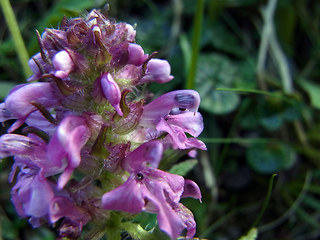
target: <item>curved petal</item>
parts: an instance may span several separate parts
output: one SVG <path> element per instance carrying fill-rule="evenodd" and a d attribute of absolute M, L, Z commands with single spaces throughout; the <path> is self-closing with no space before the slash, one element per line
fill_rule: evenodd
<path fill-rule="evenodd" d="M 49 210 L 49 214 L 50 222 L 54 223 L 60 219 L 60 218 L 65 217 L 69 219 L 73 222 L 77 223 L 82 226 L 86 224 L 89 220 L 89 216 L 87 212 L 86 212 L 82 209 L 76 206 L 74 202 L 70 199 L 62 196 L 57 196 L 52 199 Z"/>
<path fill-rule="evenodd" d="M 50 108 L 57 105 L 59 101 L 56 94 L 54 89 L 51 84 L 52 83 L 46 82 L 38 82 L 36 83 L 31 83 L 23 86 L 12 92 L 8 96 L 5 101 L 5 105 L 6 111 L 10 111 L 10 119 L 18 119 L 15 125 L 10 128 L 10 133 L 20 127 L 29 115 L 38 109 L 33 105 L 32 106 L 32 101 L 35 101 L 45 107 Z"/>
<path fill-rule="evenodd" d="M 141 65 L 147 60 L 148 56 L 148 54 L 144 54 L 144 52 L 143 48 L 139 45 L 134 43 L 130 43 L 128 46 L 128 60 L 127 64 L 132 64 L 136 66 L 140 66 Z"/>
<path fill-rule="evenodd" d="M 171 74 L 170 76 L 171 69 L 170 65 L 167 60 L 157 59 L 152 59 L 147 63 L 146 68 L 145 75 L 139 80 L 139 84 L 152 82 L 165 83 L 170 81 L 174 78 Z"/>
<path fill-rule="evenodd" d="M 131 173 L 135 171 L 138 171 L 144 167 L 147 163 L 152 167 L 156 168 L 158 165 L 161 159 L 163 152 L 163 146 L 161 142 L 156 140 L 154 141 L 150 141 L 141 145 L 127 156 L 124 161 L 123 165 L 124 169 Z"/>
<path fill-rule="evenodd" d="M 172 110 L 177 109 L 181 109 L 192 112 L 197 112 L 200 102 L 200 96 L 196 91 L 192 90 L 177 90 L 164 94 L 145 106 L 140 120 L 140 126 L 155 128 L 156 124 L 163 118 L 167 116 Z"/>
<path fill-rule="evenodd" d="M 147 191 L 144 185 L 138 180 L 133 173 L 127 180 L 127 181 L 118 187 L 109 192 L 105 193 L 102 198 L 102 203 L 104 208 L 110 210 L 118 210 L 133 213 L 138 213 L 144 210 L 145 205 L 145 201 L 144 197 Z"/>
<path fill-rule="evenodd" d="M 191 197 L 197 199 L 201 202 L 201 198 L 202 198 L 201 192 L 199 187 L 194 181 L 190 180 L 185 180 L 184 189 L 183 193 L 181 197 L 182 198 L 187 197 Z"/>
<path fill-rule="evenodd" d="M 180 127 L 184 130 L 183 131 L 188 133 L 194 137 L 198 137 L 203 130 L 204 126 L 203 123 L 203 119 L 200 113 L 198 112 L 195 113 L 191 112 L 185 112 L 185 113 L 174 115 L 168 115 L 166 118 L 169 125 L 175 125 Z"/>
<path fill-rule="evenodd" d="M 52 60 L 53 65 L 55 69 L 54 75 L 59 78 L 63 79 L 66 78 L 73 69 L 74 68 L 74 64 L 72 59 L 69 54 L 66 50 L 63 50 L 55 54 Z"/>
<path fill-rule="evenodd" d="M 109 73 L 104 73 L 101 77 L 101 85 L 102 91 L 104 95 L 115 109 L 117 113 L 121 116 L 123 116 L 122 109 L 121 111 L 120 105 L 121 97 L 121 93 L 120 89 L 118 85 L 114 80 L 111 74 Z"/>
<path fill-rule="evenodd" d="M 184 131 L 181 127 L 174 125 L 170 125 L 163 119 L 161 119 L 157 125 L 156 129 L 159 131 L 167 132 L 172 141 L 173 146 L 174 148 L 185 149 L 194 148 L 192 147 L 198 148 L 203 150 L 207 150 L 205 144 L 201 141 L 195 138 L 189 138 L 185 135 Z"/>
<path fill-rule="evenodd" d="M 16 185 L 12 188 L 12 200 L 20 216 L 26 216 L 41 217 L 47 214 L 49 209 L 49 206 L 54 196 L 53 190 L 48 183 L 45 178 L 38 174 L 39 175 L 31 176 L 23 175 L 18 181 Z"/>

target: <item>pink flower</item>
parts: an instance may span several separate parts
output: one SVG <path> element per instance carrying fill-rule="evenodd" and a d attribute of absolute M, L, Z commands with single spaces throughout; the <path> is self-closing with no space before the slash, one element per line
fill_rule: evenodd
<path fill-rule="evenodd" d="M 183 177 L 169 173 L 156 169 L 162 156 L 163 148 L 161 141 L 151 141 L 142 145 L 128 155 L 124 161 L 123 166 L 130 174 L 126 182 L 120 186 L 109 192 L 104 194 L 102 198 L 103 208 L 111 210 L 119 210 L 133 213 L 137 213 L 142 211 L 146 211 L 158 214 L 158 220 L 160 229 L 166 232 L 172 239 L 176 239 L 186 227 L 188 231 L 187 237 L 192 237 L 195 232 L 195 223 L 192 215 L 187 218 L 183 217 L 179 212 L 175 210 L 173 206 L 179 206 L 180 197 L 182 196 L 186 184 L 192 188 L 186 187 L 187 190 L 186 197 L 190 197 L 201 198 L 200 189 L 191 181 L 185 182 Z M 192 226 L 186 223 L 188 222 L 194 223 Z"/>
<path fill-rule="evenodd" d="M 54 162 L 58 166 L 64 168 L 63 172 L 60 176 L 57 185 L 58 189 L 62 189 L 66 184 L 72 174 L 73 170 L 79 166 L 81 161 L 80 151 L 90 137 L 90 131 L 86 124 L 84 118 L 77 116 L 68 116 L 63 119 L 57 129 L 56 133 L 51 139 L 48 145 L 47 154 L 49 161 Z"/>
<path fill-rule="evenodd" d="M 164 94 L 145 106 L 140 121 L 140 125 L 152 129 L 158 133 L 153 135 L 158 136 L 162 132 L 168 133 L 169 137 L 168 141 L 172 143 L 175 148 L 184 149 L 188 149 L 193 147 L 205 150 L 206 148 L 205 144 L 199 140 L 194 138 L 187 138 L 185 131 L 194 137 L 199 136 L 203 129 L 203 120 L 201 114 L 197 112 L 200 102 L 199 94 L 193 90 L 179 90 Z"/>

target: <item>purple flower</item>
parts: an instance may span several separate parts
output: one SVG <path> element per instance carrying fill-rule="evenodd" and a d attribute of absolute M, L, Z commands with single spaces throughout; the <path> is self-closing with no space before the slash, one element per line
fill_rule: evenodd
<path fill-rule="evenodd" d="M 12 90 L 1 106 L 0 117 L 0 121 L 5 121 L 11 119 L 18 119 L 10 128 L 7 132 L 13 132 L 23 124 L 29 115 L 33 112 L 38 110 L 33 103 L 37 103 L 44 107 L 49 108 L 56 106 L 60 103 L 57 97 L 56 91 L 51 83 L 45 82 L 36 82 L 38 83 L 23 84 L 16 87 Z"/>
<path fill-rule="evenodd" d="M 54 75 L 59 78 L 63 79 L 66 78 L 73 69 L 74 68 L 74 64 L 72 58 L 71 58 L 69 53 L 65 50 L 61 50 L 63 51 L 60 51 L 54 55 L 52 62 L 55 69 Z"/>
<path fill-rule="evenodd" d="M 56 133 L 51 139 L 48 145 L 47 154 L 48 160 L 65 169 L 60 176 L 57 185 L 58 189 L 62 189 L 66 184 L 72 174 L 73 170 L 79 166 L 81 161 L 80 151 L 90 137 L 90 131 L 86 124 L 85 119 L 81 117 L 77 116 L 69 116 L 64 118 L 58 127 Z"/>
<path fill-rule="evenodd" d="M 185 181 L 183 177 L 169 173 L 156 169 L 162 156 L 163 148 L 161 141 L 152 141 L 143 144 L 126 157 L 123 164 L 124 169 L 128 171 L 130 175 L 126 182 L 120 186 L 109 192 L 104 194 L 102 198 L 103 208 L 111 210 L 119 210 L 133 213 L 137 213 L 142 211 L 146 211 L 158 214 L 159 227 L 164 231 L 173 239 L 177 238 L 185 227 L 191 233 L 186 234 L 189 237 L 194 234 L 195 224 L 191 227 L 185 223 L 189 221 L 194 223 L 193 216 L 187 219 L 181 217 L 181 215 L 174 209 L 173 205 L 178 204 L 181 197 L 184 191 Z M 197 198 L 201 197 L 200 191 L 195 185 L 191 184 L 193 187 L 193 191 L 190 191 L 185 195 Z M 186 183 L 190 186 L 190 181 Z"/>
<path fill-rule="evenodd" d="M 20 172 L 17 182 L 13 188 L 11 192 L 12 196 L 12 200 L 19 215 L 23 217 L 30 216 L 34 218 L 39 218 L 44 216 L 48 214 L 49 207 L 54 196 L 53 191 L 50 185 L 44 177 L 41 172 L 35 174 L 31 172 L 29 173 Z"/>
<path fill-rule="evenodd" d="M 185 228 L 189 239 L 195 234 L 196 226 L 192 213 L 179 202 L 182 197 L 191 197 L 201 200 L 201 192 L 196 183 L 180 176 L 157 169 L 163 154 L 168 148 L 187 149 L 190 154 L 196 149 L 206 149 L 204 143 L 196 139 L 203 130 L 203 119 L 198 110 L 200 102 L 199 94 L 192 90 L 175 91 L 162 95 L 150 103 L 144 104 L 152 96 L 139 85 L 152 82 L 164 83 L 173 79 L 169 62 L 165 60 L 151 58 L 155 54 L 147 55 L 141 46 L 135 43 L 136 30 L 128 23 L 117 23 L 108 19 L 98 10 L 93 10 L 84 18 L 62 18 L 60 29 L 46 29 L 42 36 L 38 35 L 40 51 L 28 61 L 33 74 L 28 81 L 41 79 L 41 82 L 22 84 L 13 88 L 4 102 L 0 104 L 0 123 L 12 119 L 17 120 L 9 129 L 9 134 L 5 134 L 0 137 L 0 158 L 13 156 L 14 161 L 9 178 L 10 183 L 16 178 L 16 183 L 12 189 L 12 200 L 20 216 L 28 218 L 30 223 L 36 228 L 45 223 L 54 224 L 59 234 L 59 238 L 81 239 L 82 227 L 90 221 L 107 223 L 111 215 L 107 210 L 117 210 L 133 213 L 144 211 L 157 214 L 159 227 L 173 239 L 177 238 Z M 108 224 L 104 227 L 98 223 L 97 229 L 92 229 L 93 233 L 99 235 L 110 230 Z M 120 232 L 124 226 L 120 224 L 112 229 Z M 20 126 L 22 134 L 13 134 Z M 119 213 L 119 218 L 127 215 Z M 107 188 L 111 190 L 103 195 Z M 73 173 L 76 177 L 70 180 Z"/>
<path fill-rule="evenodd" d="M 124 116 L 120 107 L 121 93 L 120 89 L 118 85 L 114 80 L 111 74 L 107 72 L 104 72 L 100 77 L 96 79 L 95 84 L 93 95 L 98 101 L 103 102 L 102 99 L 104 98 L 108 100 L 110 104 L 114 107 L 117 113 L 121 116 Z"/>
<path fill-rule="evenodd" d="M 143 48 L 139 45 L 134 43 L 130 43 L 128 47 L 128 60 L 127 64 L 132 64 L 136 66 L 140 66 L 141 65 L 147 60 L 148 56 L 148 54 L 144 54 L 144 52 Z"/>
<path fill-rule="evenodd" d="M 171 74 L 170 76 L 171 69 L 170 65 L 167 60 L 157 59 L 152 59 L 147 63 L 146 68 L 145 75 L 139 80 L 139 84 L 151 82 L 165 83 L 170 81 L 174 78 Z"/>
<path fill-rule="evenodd" d="M 194 137 L 199 136 L 203 129 L 203 120 L 201 114 L 197 112 L 200 102 L 199 94 L 193 90 L 179 90 L 164 94 L 145 106 L 140 121 L 141 126 L 150 128 L 159 133 L 164 132 L 168 133 L 169 137 L 168 141 L 172 143 L 175 148 L 186 149 L 194 147 L 204 150 L 206 150 L 205 144 L 199 140 L 194 138 L 186 138 L 185 131 Z M 159 134 L 155 134 L 157 137 Z"/>

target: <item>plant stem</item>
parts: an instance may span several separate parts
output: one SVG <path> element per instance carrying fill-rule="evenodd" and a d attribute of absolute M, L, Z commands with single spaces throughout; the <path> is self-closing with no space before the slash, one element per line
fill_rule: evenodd
<path fill-rule="evenodd" d="M 195 87 L 195 80 L 199 50 L 200 45 L 201 33 L 203 18 L 204 0 L 198 0 L 197 2 L 196 13 L 194 19 L 193 33 L 192 40 L 192 53 L 191 62 L 190 66 L 187 66 L 189 69 L 186 85 L 187 90 L 188 89 L 194 89 Z"/>
<path fill-rule="evenodd" d="M 17 21 L 14 14 L 13 10 L 10 4 L 9 0 L 0 0 L 1 7 L 6 21 L 10 32 L 12 36 L 16 50 L 18 57 L 23 69 L 24 74 L 26 78 L 30 76 L 32 73 L 28 65 L 29 56 L 20 32 Z"/>

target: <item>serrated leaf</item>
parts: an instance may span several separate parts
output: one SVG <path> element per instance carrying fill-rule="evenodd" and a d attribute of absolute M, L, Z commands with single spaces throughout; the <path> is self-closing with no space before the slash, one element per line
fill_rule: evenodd
<path fill-rule="evenodd" d="M 293 149 L 288 145 L 280 143 L 270 143 L 268 144 L 256 144 L 251 146 L 247 149 L 246 156 L 247 161 L 251 168 L 260 173 L 265 174 L 270 174 L 275 173 L 282 170 L 290 168 L 294 163 L 296 159 L 296 155 Z"/>
<path fill-rule="evenodd" d="M 172 167 L 171 168 L 168 172 L 170 173 L 179 175 L 184 176 L 190 171 L 194 168 L 195 164 L 196 166 L 198 162 L 198 160 L 194 159 L 190 160 L 187 160 L 180 163 L 176 164 Z"/>

